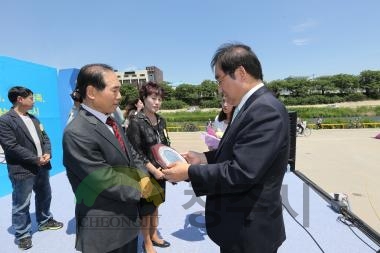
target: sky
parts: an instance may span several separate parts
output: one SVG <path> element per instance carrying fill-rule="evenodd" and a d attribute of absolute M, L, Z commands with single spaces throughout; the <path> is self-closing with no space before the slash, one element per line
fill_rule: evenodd
<path fill-rule="evenodd" d="M 315 77 L 327 75 L 344 74 L 359 75 L 362 70 L 380 70 L 380 0 L 264 0 L 260 1 L 246 0 L 111 0 L 104 1 L 96 0 L 2 0 L 0 6 L 0 55 L 36 63 L 60 69 L 77 68 L 90 63 L 106 63 L 120 71 L 140 69 L 153 65 L 161 69 L 165 80 L 175 85 L 183 83 L 198 84 L 205 80 L 214 80 L 214 73 L 210 66 L 210 62 L 217 48 L 224 43 L 239 42 L 249 45 L 258 56 L 262 65 L 265 81 L 284 79 L 290 76 L 300 76 Z"/>

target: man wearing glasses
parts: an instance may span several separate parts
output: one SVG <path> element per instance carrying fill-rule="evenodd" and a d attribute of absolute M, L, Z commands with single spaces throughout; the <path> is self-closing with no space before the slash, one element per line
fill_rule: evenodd
<path fill-rule="evenodd" d="M 226 102 L 236 107 L 236 109 L 229 127 L 224 134 L 217 150 L 200 153 L 192 151 L 187 152 L 184 156 L 189 163 L 175 163 L 164 170 L 165 178 L 172 182 L 187 180 L 191 181 L 193 189 L 197 196 L 206 195 L 206 226 L 209 237 L 220 247 L 220 253 L 233 253 L 276 252 L 286 237 L 282 213 L 282 202 L 280 192 L 289 154 L 289 124 L 288 113 L 283 104 L 264 86 L 261 65 L 257 57 L 249 47 L 243 44 L 224 44 L 216 52 L 211 63 L 215 73 L 215 77 L 219 85 L 217 89 L 224 94 Z"/>

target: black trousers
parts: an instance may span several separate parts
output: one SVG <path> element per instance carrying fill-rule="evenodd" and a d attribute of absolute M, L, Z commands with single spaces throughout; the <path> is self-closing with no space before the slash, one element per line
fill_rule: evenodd
<path fill-rule="evenodd" d="M 120 248 L 114 250 L 107 253 L 137 253 L 138 251 L 138 237 L 135 238 L 135 239 L 129 242 Z"/>

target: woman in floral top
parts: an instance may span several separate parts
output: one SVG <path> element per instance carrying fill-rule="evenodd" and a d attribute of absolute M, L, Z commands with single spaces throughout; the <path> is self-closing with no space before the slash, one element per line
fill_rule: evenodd
<path fill-rule="evenodd" d="M 151 162 L 146 165 L 151 175 L 151 180 L 156 180 L 163 189 L 162 199 L 165 200 L 165 181 L 160 166 L 154 157 L 151 151 L 151 147 L 156 144 L 161 143 L 169 146 L 170 144 L 166 129 L 166 121 L 156 112 L 160 109 L 164 93 L 163 87 L 153 82 L 149 82 L 140 88 L 140 98 L 144 104 L 144 109 L 131 118 L 126 132 L 129 139 L 136 151 L 144 156 Z M 145 199 L 141 199 L 141 208 L 140 213 L 142 217 L 142 232 L 144 240 L 143 245 L 145 252 L 155 252 L 153 246 L 164 247 L 170 246 L 170 243 L 160 238 L 157 233 L 158 219 L 158 206 L 155 206 L 153 202 L 149 202 Z"/>

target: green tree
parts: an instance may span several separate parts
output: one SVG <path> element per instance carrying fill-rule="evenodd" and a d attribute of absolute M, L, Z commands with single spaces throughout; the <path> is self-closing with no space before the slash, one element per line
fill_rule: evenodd
<path fill-rule="evenodd" d="M 214 81 L 208 80 L 204 80 L 201 84 L 197 86 L 198 90 L 198 98 L 201 99 L 207 99 L 207 100 L 215 98 L 218 96 L 218 86 L 216 82 Z"/>
<path fill-rule="evenodd" d="M 295 97 L 306 97 L 310 92 L 310 81 L 306 78 L 308 77 L 289 77 L 284 80 L 284 82 L 285 88 L 291 93 L 289 94 Z"/>
<path fill-rule="evenodd" d="M 320 76 L 322 77 L 318 77 L 312 80 L 310 80 L 312 89 L 313 89 L 320 95 L 324 95 L 328 93 L 333 93 L 335 90 L 334 86 L 330 80 L 330 76 Z"/>
<path fill-rule="evenodd" d="M 331 83 L 339 90 L 340 94 L 344 95 L 351 94 L 357 92 L 357 91 L 359 87 L 359 81 L 357 76 L 346 74 L 339 74 L 331 77 Z"/>
<path fill-rule="evenodd" d="M 139 93 L 137 87 L 133 85 L 127 84 L 123 84 L 121 87 L 120 92 L 122 96 L 121 104 L 121 108 L 122 108 L 130 101 L 139 97 Z"/>
<path fill-rule="evenodd" d="M 181 100 L 187 104 L 192 105 L 198 105 L 199 100 L 198 102 L 197 86 L 189 84 L 182 84 L 178 86 L 177 86 L 175 90 L 175 95 L 176 99 Z"/>
<path fill-rule="evenodd" d="M 171 87 L 170 82 L 163 81 L 161 84 L 161 85 L 163 88 L 165 92 L 165 100 L 169 100 L 174 99 L 174 90 L 172 86 Z"/>
<path fill-rule="evenodd" d="M 379 98 L 380 94 L 380 71 L 376 71 L 366 70 L 360 73 L 359 80 L 359 86 L 364 90 L 367 97 Z"/>
<path fill-rule="evenodd" d="M 265 85 L 275 94 L 276 97 L 280 97 L 282 95 L 287 95 L 288 92 L 286 88 L 285 81 L 283 80 L 274 80 Z"/>

